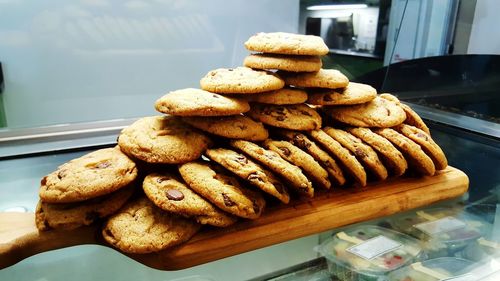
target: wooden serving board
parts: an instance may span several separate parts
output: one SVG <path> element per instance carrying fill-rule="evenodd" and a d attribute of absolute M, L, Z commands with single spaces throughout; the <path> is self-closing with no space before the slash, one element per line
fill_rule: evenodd
<path fill-rule="evenodd" d="M 467 191 L 469 183 L 468 177 L 461 171 L 451 166 L 431 177 L 402 177 L 371 184 L 364 188 L 339 189 L 320 193 L 313 198 L 305 198 L 293 201 L 287 205 L 277 205 L 267 209 L 259 219 L 242 221 L 228 228 L 206 228 L 197 234 L 188 242 L 174 248 L 151 254 L 126 254 L 130 257 L 150 267 L 165 270 L 177 270 L 201 264 L 305 236 L 329 230 L 337 227 L 368 220 L 423 206 L 462 195 Z M 34 223 L 34 213 L 0 213 L 0 268 L 4 268 L 32 255 L 45 251 L 82 244 L 96 244 L 107 245 L 102 241 L 99 228 L 95 226 L 81 228 L 69 231 L 56 231 L 38 232 Z"/>

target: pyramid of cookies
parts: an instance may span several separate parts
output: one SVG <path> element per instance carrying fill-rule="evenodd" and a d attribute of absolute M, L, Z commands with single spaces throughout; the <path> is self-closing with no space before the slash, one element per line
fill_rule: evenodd
<path fill-rule="evenodd" d="M 428 128 L 419 116 L 409 107 L 390 94 L 379 94 L 371 86 L 352 82 L 338 70 L 322 68 L 321 56 L 328 54 L 328 48 L 319 36 L 279 33 L 259 33 L 249 38 L 244 46 L 251 52 L 241 67 L 214 69 L 201 78 L 200 88 L 190 88 L 173 91 L 159 98 L 154 105 L 160 115 L 141 118 L 121 131 L 117 147 L 98 150 L 64 164 L 41 180 L 40 199 L 36 212 L 36 225 L 40 231 L 75 228 L 103 221 L 102 235 L 107 242 L 122 251 L 130 253 L 148 253 L 163 250 L 186 241 L 204 226 L 226 227 L 240 220 L 259 218 L 268 204 L 286 204 L 303 196 L 312 198 L 316 192 L 334 192 L 337 187 L 366 186 L 369 181 L 380 181 L 408 173 L 429 176 L 448 165 L 444 153 L 432 139 Z"/>

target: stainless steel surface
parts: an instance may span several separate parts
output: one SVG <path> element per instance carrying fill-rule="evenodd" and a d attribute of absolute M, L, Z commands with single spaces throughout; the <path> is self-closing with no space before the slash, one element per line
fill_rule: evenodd
<path fill-rule="evenodd" d="M 64 124 L 52 126 L 22 129 L 12 129 L 0 130 L 0 159 L 10 157 L 48 152 L 60 151 L 85 147 L 110 145 L 114 144 L 121 130 L 135 121 L 136 119 L 124 119 L 83 123 L 69 124 Z"/>
<path fill-rule="evenodd" d="M 408 103 L 422 118 L 433 121 L 463 129 L 474 132 L 482 134 L 499 139 L 500 139 L 500 124 L 498 124 L 458 114 L 422 106 L 411 103 Z"/>

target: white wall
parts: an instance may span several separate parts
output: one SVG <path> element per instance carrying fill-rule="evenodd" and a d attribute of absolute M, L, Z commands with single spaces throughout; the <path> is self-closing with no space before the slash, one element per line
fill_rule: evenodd
<path fill-rule="evenodd" d="M 477 0 L 469 42 L 468 51 L 469 54 L 500 54 L 500 34 L 499 30 L 500 24 L 500 18 L 498 13 L 500 10 L 500 1 L 496 0 Z"/>
<path fill-rule="evenodd" d="M 213 68 L 240 66 L 247 52 L 243 44 L 250 35 L 262 31 L 298 32 L 299 1 L 245 0 L 224 1 L 220 0 L 203 1 L 199 0 L 83 0 L 75 1 L 53 0 L 39 1 L 17 0 L 0 0 L 0 60 L 3 64 L 5 79 L 4 100 L 8 127 L 28 127 L 53 124 L 133 117 L 155 114 L 153 107 L 154 101 L 168 91 L 186 87 L 198 87 L 200 78 Z"/>

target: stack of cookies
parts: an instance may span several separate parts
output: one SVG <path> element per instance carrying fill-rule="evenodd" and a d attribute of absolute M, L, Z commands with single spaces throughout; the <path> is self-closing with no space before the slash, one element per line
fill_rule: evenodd
<path fill-rule="evenodd" d="M 371 180 L 380 181 L 392 176 L 400 176 L 410 170 L 421 175 L 433 175 L 435 171 L 447 167 L 446 157 L 431 137 L 428 129 L 417 114 L 390 94 L 379 94 L 370 86 L 352 82 L 336 69 L 322 69 L 321 57 L 329 50 L 320 37 L 282 33 L 260 33 L 251 37 L 244 45 L 252 52 L 244 61 L 244 67 L 215 69 L 200 80 L 201 89 L 190 88 L 173 91 L 158 99 L 154 106 L 162 115 L 141 118 L 120 133 L 117 147 L 96 151 L 63 165 L 42 180 L 36 219 L 39 230 L 76 228 L 109 216 L 101 230 L 105 240 L 122 251 L 132 253 L 146 253 L 163 250 L 188 240 L 203 226 L 226 227 L 241 219 L 258 219 L 268 204 L 286 204 L 300 196 L 312 198 L 316 192 L 344 185 L 364 186 Z"/>

